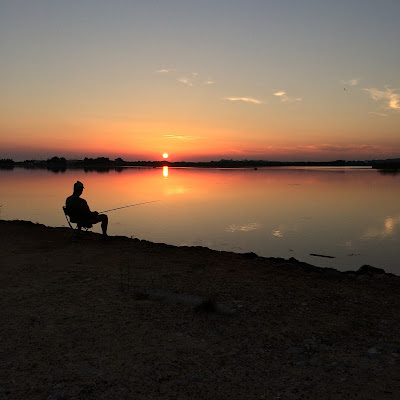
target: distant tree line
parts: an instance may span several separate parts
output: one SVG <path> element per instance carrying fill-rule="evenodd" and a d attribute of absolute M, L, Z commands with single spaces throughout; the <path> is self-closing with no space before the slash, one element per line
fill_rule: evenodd
<path fill-rule="evenodd" d="M 55 172 L 62 172 L 69 168 L 82 168 L 86 170 L 100 170 L 105 172 L 111 169 L 116 169 L 121 170 L 122 167 L 130 166 L 147 167 L 152 167 L 154 168 L 163 166 L 180 167 L 221 168 L 249 168 L 268 167 L 291 166 L 369 166 L 379 169 L 400 169 L 400 158 L 383 160 L 357 161 L 351 161 L 339 160 L 324 162 L 305 161 L 303 162 L 291 162 L 260 160 L 244 160 L 222 159 L 218 161 L 200 162 L 192 162 L 182 161 L 178 162 L 160 161 L 125 161 L 120 157 L 113 160 L 107 157 L 90 158 L 86 157 L 82 160 L 68 160 L 64 157 L 55 156 L 46 160 L 26 160 L 22 162 L 16 162 L 11 159 L 0 159 L 0 168 L 5 169 L 11 169 L 17 166 L 22 166 L 25 168 L 46 168 Z"/>
<path fill-rule="evenodd" d="M 0 169 L 10 169 L 10 170 L 14 168 L 14 166 L 15 162 L 11 159 L 0 159 Z"/>
<path fill-rule="evenodd" d="M 11 159 L 0 159 L 0 164 L 3 165 L 13 165 L 15 162 Z"/>
<path fill-rule="evenodd" d="M 66 165 L 67 163 L 67 162 L 66 158 L 62 157 L 60 158 L 55 156 L 50 159 L 49 158 L 46 162 L 47 164 L 51 164 Z"/>

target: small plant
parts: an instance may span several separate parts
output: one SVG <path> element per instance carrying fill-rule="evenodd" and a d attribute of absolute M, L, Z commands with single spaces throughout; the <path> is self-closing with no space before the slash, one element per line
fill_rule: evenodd
<path fill-rule="evenodd" d="M 209 298 L 205 300 L 204 300 L 199 304 L 194 307 L 194 311 L 196 312 L 200 312 L 209 313 L 216 312 L 217 308 L 217 304 L 215 299 L 213 298 Z"/>

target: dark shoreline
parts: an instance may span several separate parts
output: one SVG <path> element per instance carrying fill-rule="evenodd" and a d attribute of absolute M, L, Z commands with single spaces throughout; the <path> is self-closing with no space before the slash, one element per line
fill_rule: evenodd
<path fill-rule="evenodd" d="M 0 399 L 158 399 L 323 399 L 330 400 L 355 399 L 386 400 L 400 396 L 400 300 L 399 296 L 400 278 L 366 266 L 357 272 L 344 272 L 316 267 L 292 259 L 262 258 L 253 253 L 241 254 L 211 250 L 204 247 L 179 247 L 116 236 L 104 241 L 98 233 L 84 232 L 79 237 L 71 228 L 53 228 L 29 222 L 0 220 L 0 288 L 4 305 L 0 314 L 1 354 Z"/>
<path fill-rule="evenodd" d="M 181 249 L 186 251 L 191 249 L 196 250 L 205 251 L 218 254 L 227 254 L 250 260 L 257 260 L 261 262 L 269 262 L 275 264 L 285 263 L 286 265 L 290 265 L 294 268 L 300 268 L 306 272 L 313 272 L 329 278 L 337 278 L 352 277 L 350 278 L 366 276 L 371 277 L 377 276 L 394 278 L 398 278 L 400 284 L 400 276 L 386 271 L 382 268 L 375 267 L 367 264 L 363 265 L 357 270 L 346 270 L 342 271 L 335 268 L 327 267 L 321 267 L 298 260 L 293 257 L 287 259 L 279 257 L 266 257 L 260 256 L 253 252 L 243 253 L 237 253 L 232 251 L 216 250 L 202 246 L 180 246 L 157 242 L 153 242 L 143 239 L 132 239 L 126 236 L 121 236 L 118 235 L 109 237 L 112 242 L 119 241 L 137 242 L 152 246 L 163 248 Z M 0 219 L 0 226 L 3 224 L 17 224 L 23 226 L 34 226 L 49 230 L 65 230 L 68 234 L 72 232 L 71 228 L 65 227 L 52 227 L 30 221 L 20 220 L 4 220 Z M 82 234 L 87 234 L 101 237 L 101 234 L 89 231 L 87 232 L 82 232 Z M 318 256 L 333 258 L 330 256 L 326 256 L 320 255 Z"/>

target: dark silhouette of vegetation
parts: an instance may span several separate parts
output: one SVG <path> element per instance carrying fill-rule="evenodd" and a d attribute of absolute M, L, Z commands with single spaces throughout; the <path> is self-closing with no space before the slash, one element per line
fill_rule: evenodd
<path fill-rule="evenodd" d="M 106 157 L 99 157 L 94 159 L 85 157 L 83 161 L 84 164 L 87 165 L 110 165 L 111 163 L 115 163 L 108 158 Z"/>
<path fill-rule="evenodd" d="M 55 156 L 46 161 L 47 167 L 47 169 L 53 172 L 57 173 L 61 172 L 65 172 L 67 167 L 67 162 L 66 158 L 62 157 L 60 158 Z"/>
<path fill-rule="evenodd" d="M 10 170 L 14 169 L 15 163 L 12 159 L 0 159 L 0 169 Z"/>
<path fill-rule="evenodd" d="M 396 158 L 398 159 L 375 160 L 371 161 L 372 165 L 372 167 L 378 169 L 388 171 L 395 171 L 400 170 L 400 158 Z"/>
<path fill-rule="evenodd" d="M 0 164 L 3 165 L 14 165 L 15 162 L 11 159 L 0 159 Z"/>
<path fill-rule="evenodd" d="M 122 171 L 124 167 L 150 167 L 154 168 L 166 166 L 175 167 L 217 168 L 252 168 L 257 169 L 261 167 L 275 167 L 294 166 L 313 167 L 322 166 L 327 167 L 362 166 L 369 166 L 380 170 L 395 171 L 400 169 L 400 158 L 396 159 L 362 161 L 364 160 L 355 160 L 351 161 L 339 160 L 325 162 L 305 161 L 290 162 L 280 161 L 256 160 L 244 160 L 222 159 L 218 161 L 198 162 L 181 161 L 175 162 L 165 161 L 124 161 L 121 157 L 111 160 L 107 157 L 90 158 L 86 157 L 82 160 L 68 160 L 64 157 L 55 156 L 45 161 L 41 160 L 26 160 L 22 162 L 15 162 L 10 159 L 0 160 L 0 168 L 6 167 L 22 166 L 25 168 L 46 168 L 54 172 L 62 172 L 68 169 L 78 168 L 87 171 L 97 171 L 106 172 L 113 170 Z"/>
<path fill-rule="evenodd" d="M 60 158 L 55 156 L 50 159 L 47 160 L 47 164 L 49 165 L 54 164 L 61 165 L 65 165 L 67 164 L 67 160 L 63 157 Z"/>

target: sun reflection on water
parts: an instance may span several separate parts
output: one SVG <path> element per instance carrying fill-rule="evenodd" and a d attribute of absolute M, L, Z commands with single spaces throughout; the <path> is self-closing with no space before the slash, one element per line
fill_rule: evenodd
<path fill-rule="evenodd" d="M 239 231 L 246 232 L 255 230 L 260 228 L 260 224 L 255 222 L 251 223 L 250 223 L 242 225 L 232 224 L 227 226 L 226 229 L 227 232 L 235 232 Z"/>
<path fill-rule="evenodd" d="M 378 227 L 370 227 L 368 228 L 366 233 L 361 237 L 364 239 L 368 239 L 380 237 L 386 237 L 395 234 L 396 230 L 396 228 L 400 227 L 400 215 L 398 215 L 394 217 L 388 217 L 384 220 L 382 228 Z"/>
<path fill-rule="evenodd" d="M 167 166 L 163 166 L 163 172 L 162 170 L 163 176 L 164 178 L 168 178 L 169 172 L 169 167 Z"/>

